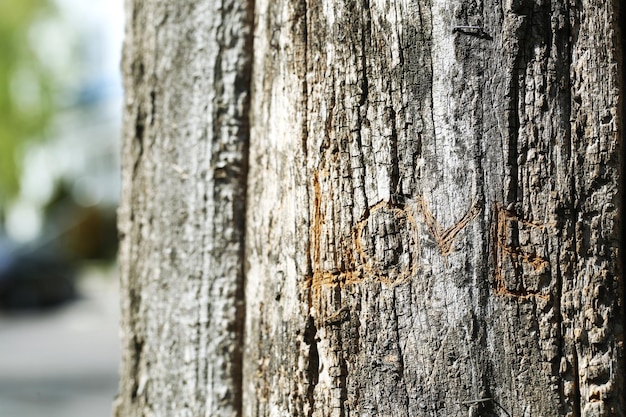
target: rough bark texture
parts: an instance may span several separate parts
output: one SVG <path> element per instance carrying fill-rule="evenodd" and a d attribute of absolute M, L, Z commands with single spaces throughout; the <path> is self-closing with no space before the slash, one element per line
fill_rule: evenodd
<path fill-rule="evenodd" d="M 120 393 L 115 406 L 115 416 L 236 416 L 241 414 L 241 368 L 244 308 L 243 285 L 245 202 L 249 129 L 249 86 L 250 82 L 252 9 L 249 2 L 235 0 L 213 1 L 184 0 L 175 2 L 128 0 L 127 5 L 127 33 L 123 66 L 126 90 L 123 193 L 119 224 L 122 237 L 120 253 L 122 288 L 122 332 L 123 360 Z"/>
<path fill-rule="evenodd" d="M 360 416 L 613 416 L 626 414 L 623 347 L 624 289 L 621 263 L 623 192 L 623 64 L 619 0 L 452 0 L 256 0 L 254 5 L 243 2 L 184 1 L 172 3 L 130 0 L 125 65 L 127 94 L 123 204 L 121 209 L 124 361 L 117 415 Z M 248 36 L 254 30 L 254 52 Z"/>
<path fill-rule="evenodd" d="M 244 372 L 244 415 L 373 416 L 611 416 L 625 413 L 623 359 L 623 293 L 619 257 L 620 233 L 621 117 L 617 2 L 481 1 L 256 1 L 255 46 L 247 236 L 247 309 Z M 492 398 L 474 405 L 465 401 Z"/>

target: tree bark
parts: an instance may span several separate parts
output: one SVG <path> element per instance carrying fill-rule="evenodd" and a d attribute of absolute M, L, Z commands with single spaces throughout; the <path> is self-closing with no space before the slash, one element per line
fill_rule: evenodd
<path fill-rule="evenodd" d="M 119 211 L 121 283 L 122 289 L 122 343 L 123 351 L 120 393 L 115 405 L 115 416 L 241 416 L 241 383 L 244 309 L 243 298 L 245 200 L 248 157 L 252 8 L 249 2 L 234 0 L 217 1 L 127 1 L 127 30 L 123 67 L 126 95 L 124 131 L 122 204 Z"/>
<path fill-rule="evenodd" d="M 541 0 L 473 1 L 268 0 L 164 4 L 131 0 L 124 69 L 127 90 L 123 203 L 120 212 L 124 359 L 117 415 L 372 416 L 625 416 L 623 239 L 623 42 L 620 24 L 625 20 L 620 1 L 578 0 L 569 3 Z"/>

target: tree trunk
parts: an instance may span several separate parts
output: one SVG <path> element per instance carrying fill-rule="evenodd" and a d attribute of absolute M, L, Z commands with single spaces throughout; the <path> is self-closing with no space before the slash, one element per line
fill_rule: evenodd
<path fill-rule="evenodd" d="M 122 290 L 122 343 L 123 351 L 120 393 L 115 405 L 115 416 L 236 416 L 241 414 L 241 385 L 244 307 L 243 298 L 245 201 L 249 128 L 249 91 L 251 67 L 252 8 L 244 1 L 127 1 L 127 31 L 123 66 L 126 94 L 124 127 L 122 204 L 119 211 L 121 284 Z"/>
<path fill-rule="evenodd" d="M 268 0 L 182 1 L 171 7 L 162 2 L 130 0 L 124 68 L 127 89 L 123 204 L 120 210 L 124 359 L 116 416 L 535 416 L 626 416 L 623 349 L 624 299 L 622 260 L 624 75 L 620 1 L 578 0 L 567 3 L 543 0 L 471 1 Z"/>

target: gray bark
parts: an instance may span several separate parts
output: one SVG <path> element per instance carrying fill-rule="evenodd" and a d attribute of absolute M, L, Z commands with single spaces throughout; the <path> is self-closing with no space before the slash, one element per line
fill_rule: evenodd
<path fill-rule="evenodd" d="M 583 0 L 567 3 L 538 0 L 484 1 L 326 1 L 184 2 L 173 5 L 129 0 L 130 14 L 124 67 L 127 91 L 123 203 L 120 212 L 124 359 L 117 415 L 374 416 L 610 416 L 626 414 L 623 353 L 624 289 L 622 274 L 623 146 L 623 50 L 620 1 Z"/>
<path fill-rule="evenodd" d="M 121 236 L 120 265 L 122 292 L 122 334 L 123 358 L 120 393 L 115 406 L 115 416 L 236 416 L 241 414 L 241 367 L 244 307 L 243 300 L 243 272 L 246 176 L 247 163 L 252 12 L 250 5 L 240 1 L 154 1 L 127 1 L 127 31 L 123 66 L 126 95 L 124 131 L 122 204 L 118 215 Z"/>

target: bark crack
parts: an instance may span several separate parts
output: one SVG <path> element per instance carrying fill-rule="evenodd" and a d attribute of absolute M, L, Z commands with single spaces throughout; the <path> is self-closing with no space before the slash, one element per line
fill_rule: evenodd
<path fill-rule="evenodd" d="M 397 293 L 396 295 L 397 288 L 393 288 L 392 310 L 394 317 L 394 322 L 395 326 L 394 330 L 396 335 L 396 341 L 395 341 L 398 351 L 398 374 L 399 380 L 398 385 L 400 385 L 402 389 L 404 395 L 406 411 L 407 415 L 411 414 L 410 413 L 409 406 L 409 395 L 405 378 L 405 372 L 404 353 L 401 344 L 401 338 L 400 334 L 399 321 L 397 309 Z"/>
<path fill-rule="evenodd" d="M 391 155 L 390 189 L 397 194 L 401 194 L 401 186 L 399 166 L 398 145 L 398 136 L 396 122 L 396 112 L 392 106 L 388 109 L 389 113 L 389 123 L 391 127 L 390 147 Z M 389 92 L 390 98 L 392 98 L 391 83 L 389 84 Z"/>
<path fill-rule="evenodd" d="M 132 172 L 132 177 L 135 178 L 138 173 L 144 150 L 144 140 L 145 128 L 146 116 L 141 103 L 138 105 L 137 112 L 134 127 L 135 127 L 133 144 L 136 144 L 137 153 L 134 157 Z"/>
<path fill-rule="evenodd" d="M 371 14 L 369 4 L 369 0 L 363 0 L 363 7 L 365 12 L 363 18 L 365 19 L 361 34 L 361 54 L 360 58 L 361 62 L 361 69 L 362 73 L 361 86 L 362 88 L 360 100 L 360 107 L 366 105 L 368 96 L 369 86 L 368 82 L 367 55 L 366 51 L 368 50 L 367 45 L 367 38 L 371 33 Z M 362 121 L 360 117 L 359 124 L 362 127 Z"/>
<path fill-rule="evenodd" d="M 567 82 L 563 90 L 564 97 L 562 101 L 565 111 L 564 124 L 565 136 L 563 140 L 569 152 L 568 159 L 572 160 L 572 147 L 571 124 L 569 120 L 572 118 L 571 104 L 572 96 L 572 90 L 571 81 L 568 75 L 572 59 L 572 31 L 569 8 L 563 7 L 564 28 L 556 45 L 564 45 L 562 57 L 562 68 Z M 554 304 L 557 338 L 557 347 L 561 362 L 567 365 L 568 348 L 564 330 L 563 294 L 564 286 L 564 272 L 562 262 L 556 262 L 554 300 Z M 563 246 L 571 236 L 573 230 L 563 227 L 559 227 L 560 232 L 556 241 L 556 247 L 557 259 L 563 259 L 563 253 L 568 251 Z M 575 193 L 574 183 L 570 180 L 569 189 L 569 210 L 562 210 L 564 217 L 571 217 L 574 212 L 573 197 Z M 568 399 L 566 394 L 564 377 L 560 377 L 560 396 L 566 408 Z M 572 164 L 570 168 L 570 176 L 574 177 Z M 567 223 L 568 218 L 558 220 Z M 576 412 L 580 415 L 580 403 L 578 408 Z M 578 378 L 577 371 L 573 378 Z"/>
<path fill-rule="evenodd" d="M 318 341 L 316 337 L 317 333 L 317 330 L 314 319 L 311 315 L 309 315 L 307 321 L 304 334 L 304 341 L 309 347 L 308 357 L 307 376 L 308 383 L 307 388 L 307 398 L 309 407 L 307 415 L 309 417 L 313 415 L 315 408 L 315 389 L 319 381 L 319 355 L 317 343 Z"/>
<path fill-rule="evenodd" d="M 626 104 L 624 98 L 626 94 L 626 7 L 622 1 L 616 1 L 618 20 L 616 27 L 618 32 L 618 44 L 617 53 L 620 57 L 621 65 L 617 68 L 621 71 L 620 78 L 618 105 L 620 117 L 618 127 L 621 133 L 619 138 L 621 147 L 619 155 L 621 159 L 619 166 L 619 171 L 620 185 L 619 190 L 620 196 L 619 201 L 621 205 L 619 209 L 618 221 L 621 222 L 620 239 L 619 245 L 621 249 L 618 261 L 618 270 L 622 279 L 622 299 L 620 316 L 623 322 L 626 322 L 626 308 L 623 303 L 626 299 L 626 284 L 623 282 L 626 269 L 626 252 L 623 248 L 626 241 L 626 180 L 626 135 Z M 624 379 L 621 380 L 622 388 L 622 405 L 626 404 L 626 389 L 624 389 Z M 619 372 L 622 375 L 626 375 L 626 361 L 622 359 Z"/>
<path fill-rule="evenodd" d="M 132 377 L 131 402 L 135 402 L 137 399 L 137 397 L 141 395 L 140 388 L 140 365 L 144 347 L 144 343 L 136 333 L 132 339 L 132 356 L 131 373 Z"/>
<path fill-rule="evenodd" d="M 308 116 L 309 112 L 308 103 L 308 85 L 307 76 L 309 68 L 308 67 L 308 5 L 307 0 L 302 0 L 300 4 L 302 16 L 302 25 L 303 55 L 303 65 L 304 71 L 301 82 L 302 82 L 302 92 L 304 107 L 302 126 L 302 147 L 305 160 L 307 160 L 308 152 Z"/>
<path fill-rule="evenodd" d="M 573 398 L 573 417 L 582 417 L 581 401 L 580 382 L 580 377 L 578 359 L 578 353 L 574 342 L 572 348 L 573 352 L 572 356 L 573 392 L 572 396 Z"/>
<path fill-rule="evenodd" d="M 243 51 L 244 63 L 241 70 L 241 93 L 244 97 L 241 119 L 241 153 L 242 157 L 239 178 L 241 200 L 239 206 L 234 208 L 239 211 L 235 223 L 240 225 L 239 250 L 239 256 L 241 260 L 238 273 L 238 281 L 236 291 L 236 314 L 235 322 L 237 327 L 236 331 L 242 342 L 236 347 L 235 360 L 233 367 L 233 377 L 236 387 L 235 411 L 238 417 L 243 415 L 244 348 L 246 344 L 246 337 L 245 326 L 247 314 L 246 296 L 245 292 L 246 282 L 246 245 L 247 235 L 248 187 L 248 180 L 250 153 L 251 103 L 252 80 L 254 56 L 254 26 L 255 0 L 247 0 L 244 12 L 244 26 L 248 31 L 245 36 Z"/>

